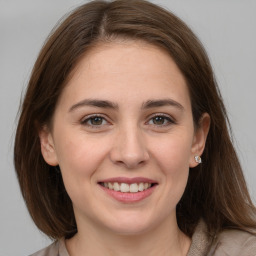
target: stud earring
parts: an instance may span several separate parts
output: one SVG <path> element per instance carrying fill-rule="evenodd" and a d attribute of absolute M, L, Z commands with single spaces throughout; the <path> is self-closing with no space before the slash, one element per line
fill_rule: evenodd
<path fill-rule="evenodd" d="M 202 162 L 202 161 L 201 157 L 197 155 L 197 156 L 194 157 L 196 162 L 196 163 L 201 164 Z"/>

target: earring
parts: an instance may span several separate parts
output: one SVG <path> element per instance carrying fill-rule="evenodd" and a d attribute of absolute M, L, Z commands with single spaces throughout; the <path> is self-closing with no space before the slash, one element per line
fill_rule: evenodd
<path fill-rule="evenodd" d="M 201 164 L 202 162 L 202 161 L 201 157 L 197 155 L 197 156 L 194 157 L 196 162 L 196 163 Z"/>

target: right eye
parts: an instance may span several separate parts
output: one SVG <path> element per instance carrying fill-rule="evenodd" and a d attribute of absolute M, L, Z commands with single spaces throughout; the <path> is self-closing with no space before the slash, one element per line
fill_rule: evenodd
<path fill-rule="evenodd" d="M 159 126 L 166 126 L 174 122 L 168 117 L 159 115 L 154 117 L 147 123 L 154 125 Z"/>
<path fill-rule="evenodd" d="M 82 120 L 81 123 L 83 125 L 88 126 L 94 128 L 99 128 L 103 126 L 108 124 L 108 123 L 104 117 L 96 115 L 92 115 L 92 116 L 87 117 Z"/>

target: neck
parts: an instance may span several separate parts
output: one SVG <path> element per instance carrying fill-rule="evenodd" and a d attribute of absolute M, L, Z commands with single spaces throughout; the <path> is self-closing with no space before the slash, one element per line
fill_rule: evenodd
<path fill-rule="evenodd" d="M 168 220 L 152 230 L 137 234 L 117 234 L 108 230 L 95 228 L 93 225 L 84 225 L 82 228 L 78 229 L 78 233 L 72 238 L 66 241 L 67 248 L 69 252 L 70 256 L 87 255 L 92 255 L 99 256 L 103 255 L 112 256 L 116 256 L 120 255 L 125 256 L 131 255 L 138 256 L 144 255 L 151 256 L 156 255 L 167 256 L 183 256 L 187 254 L 191 242 L 190 238 L 180 231 L 177 225 L 176 219 L 173 221 Z"/>

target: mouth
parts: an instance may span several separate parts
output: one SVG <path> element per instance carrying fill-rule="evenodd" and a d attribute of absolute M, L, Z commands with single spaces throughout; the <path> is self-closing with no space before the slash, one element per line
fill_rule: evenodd
<path fill-rule="evenodd" d="M 115 177 L 117 178 L 112 178 L 100 181 L 98 184 L 107 195 L 120 202 L 125 203 L 135 203 L 143 200 L 151 196 L 158 184 L 156 181 L 147 178 L 139 177 L 131 178 L 119 177 Z"/>
<path fill-rule="evenodd" d="M 123 183 L 115 182 L 100 182 L 99 185 L 113 191 L 125 193 L 138 193 L 147 190 L 156 185 L 156 183 L 143 182 L 135 183 L 130 183 L 132 184 L 121 182 Z"/>

